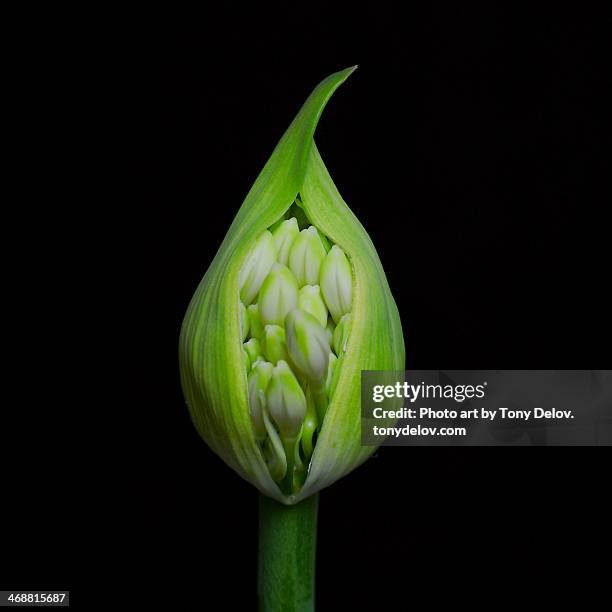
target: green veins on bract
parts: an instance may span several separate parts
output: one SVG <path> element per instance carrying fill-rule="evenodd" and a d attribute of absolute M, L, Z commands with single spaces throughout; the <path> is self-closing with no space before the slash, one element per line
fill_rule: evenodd
<path fill-rule="evenodd" d="M 312 137 L 325 103 L 354 68 L 330 75 L 314 90 L 278 144 L 246 198 L 188 307 L 181 332 L 179 355 L 182 387 L 194 424 L 205 441 L 229 465 L 264 494 L 291 505 L 331 484 L 366 460 L 375 449 L 361 445 L 360 416 L 360 370 L 403 370 L 404 346 L 399 315 L 376 251 L 364 228 L 343 201 L 325 167 Z"/>

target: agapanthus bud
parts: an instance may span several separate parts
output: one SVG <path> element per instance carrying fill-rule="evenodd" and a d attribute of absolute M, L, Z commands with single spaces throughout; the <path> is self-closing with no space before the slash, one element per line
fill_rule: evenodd
<path fill-rule="evenodd" d="M 290 270 L 285 266 L 281 264 L 274 264 L 271 271 L 265 280 L 261 288 L 258 305 L 263 325 L 283 325 L 285 318 L 289 311 L 293 309 L 297 306 L 298 293 L 298 287 L 296 279 Z"/>
<path fill-rule="evenodd" d="M 327 254 L 322 264 L 320 274 L 320 284 L 323 297 L 335 323 L 337 324 L 342 316 L 351 311 L 352 305 L 352 273 L 350 264 L 343 250 L 335 244 Z"/>
<path fill-rule="evenodd" d="M 249 341 L 243 344 L 244 350 L 246 351 L 250 361 L 251 367 L 253 366 L 255 362 L 258 358 L 263 356 L 263 351 L 259 339 L 255 338 L 251 338 Z"/>
<path fill-rule="evenodd" d="M 279 429 L 281 439 L 288 440 L 294 440 L 299 434 L 306 412 L 306 401 L 304 393 L 298 381 L 286 362 L 282 360 L 274 367 L 266 393 L 267 407 L 269 413 Z"/>
<path fill-rule="evenodd" d="M 249 320 L 249 334 L 251 338 L 261 338 L 263 335 L 263 326 L 260 313 L 258 304 L 252 304 L 247 307 L 247 312 Z"/>
<path fill-rule="evenodd" d="M 312 381 L 323 382 L 326 375 L 329 361 L 330 347 L 326 332 L 314 316 L 298 309 L 294 309 L 288 314 L 285 320 L 285 328 L 288 351 L 292 361 L 304 376 Z"/>
<path fill-rule="evenodd" d="M 289 359 L 286 342 L 286 337 L 284 328 L 277 325 L 266 325 L 264 331 L 263 348 L 267 360 L 275 364 L 280 360 L 287 361 Z"/>
<path fill-rule="evenodd" d="M 277 262 L 287 266 L 289 257 L 290 250 L 296 237 L 299 235 L 299 229 L 297 219 L 294 217 L 284 221 L 275 228 L 272 233 L 277 251 Z"/>
<path fill-rule="evenodd" d="M 400 319 L 381 264 L 369 236 L 336 189 L 313 140 L 315 126 L 327 100 L 353 69 L 330 75 L 312 93 L 274 151 L 238 213 L 191 302 L 182 325 L 179 356 L 182 389 L 197 430 L 220 457 L 261 492 L 284 504 L 297 504 L 362 464 L 377 447 L 363 445 L 359 425 L 361 416 L 360 382 L 361 370 L 404 370 L 404 350 Z M 328 310 L 326 327 L 320 308 L 298 297 L 300 287 L 319 285 L 321 297 Z M 274 290 L 264 286 L 267 277 L 278 275 L 271 269 L 276 263 L 294 278 Z M 281 330 L 285 330 L 287 359 L 278 359 L 277 388 L 292 390 L 284 394 L 270 389 L 274 361 L 283 353 Z M 352 330 L 347 353 L 347 318 L 338 332 L 335 327 L 350 311 Z M 293 371 L 291 383 L 279 382 L 288 369 Z M 336 333 L 337 361 L 330 349 Z M 295 283 L 295 301 L 285 295 Z M 305 415 L 298 387 L 306 397 Z M 247 327 L 242 306 L 247 306 Z"/>
<path fill-rule="evenodd" d="M 299 287 L 306 285 L 316 285 L 319 281 L 319 274 L 322 263 L 326 255 L 325 249 L 317 231 L 313 225 L 308 228 L 303 230 L 294 241 L 289 254 L 289 267 L 297 279 Z"/>
<path fill-rule="evenodd" d="M 253 367 L 248 382 L 249 411 L 255 432 L 256 437 L 259 441 L 264 439 L 266 435 L 266 429 L 264 421 L 264 416 L 266 392 L 273 372 L 273 365 L 267 362 L 259 361 Z"/>
<path fill-rule="evenodd" d="M 243 303 L 240 301 L 239 308 L 240 324 L 241 330 L 241 334 L 242 342 L 244 342 L 248 335 L 250 325 L 247 310 Z"/>
<path fill-rule="evenodd" d="M 272 233 L 266 230 L 259 237 L 250 250 L 245 262 L 241 268 L 239 276 L 240 298 L 242 302 L 245 306 L 251 304 L 257 295 L 266 277 L 270 271 L 276 259 L 276 249 Z"/>
<path fill-rule="evenodd" d="M 297 307 L 302 310 L 311 314 L 320 322 L 323 327 L 327 327 L 328 311 L 320 293 L 320 287 L 317 285 L 306 285 L 300 289 L 298 296 L 298 302 Z"/>
<path fill-rule="evenodd" d="M 351 316 L 350 313 L 343 315 L 335 329 L 333 337 L 333 347 L 336 355 L 340 355 L 346 348 L 350 331 Z"/>

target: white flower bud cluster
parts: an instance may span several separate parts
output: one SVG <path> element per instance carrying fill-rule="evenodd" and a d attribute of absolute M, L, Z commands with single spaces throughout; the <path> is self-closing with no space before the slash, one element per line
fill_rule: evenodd
<path fill-rule="evenodd" d="M 282 220 L 258 237 L 248 254 L 239 275 L 241 340 L 248 381 L 249 408 L 255 434 L 271 474 L 286 494 L 297 491 L 305 479 L 311 455 L 339 374 L 341 362 L 349 343 L 353 284 L 351 265 L 344 251 L 337 245 L 333 244 L 312 225 L 301 229 L 295 217 Z"/>

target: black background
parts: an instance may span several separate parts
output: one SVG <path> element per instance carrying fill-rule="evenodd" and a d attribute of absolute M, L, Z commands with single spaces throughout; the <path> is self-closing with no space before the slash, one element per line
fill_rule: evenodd
<path fill-rule="evenodd" d="M 610 368 L 609 318 L 605 290 L 609 282 L 609 231 L 603 216 L 611 201 L 601 186 L 610 176 L 604 151 L 607 77 L 599 64 L 609 51 L 598 15 L 473 13 L 459 6 L 451 11 L 405 16 L 393 13 L 332 15 L 307 11 L 294 17 L 284 13 L 211 15 L 187 26 L 143 21 L 121 33 L 126 44 L 111 99 L 117 120 L 112 150 L 122 168 L 121 181 L 105 204 L 104 263 L 116 280 L 110 315 L 122 333 L 110 354 L 109 379 L 123 378 L 114 362 L 125 362 L 128 382 L 98 414 L 109 427 L 92 470 L 81 465 L 76 451 L 49 454 L 43 444 L 16 467 L 12 475 L 33 477 L 46 496 L 12 503 L 7 544 L 13 551 L 10 575 L 22 585 L 70 586 L 81 602 L 113 584 L 134 601 L 190 602 L 192 607 L 254 609 L 256 598 L 257 494 L 205 447 L 192 426 L 180 390 L 176 355 L 180 322 L 189 301 L 246 194 L 282 134 L 313 87 L 329 73 L 357 63 L 359 68 L 331 99 L 316 132 L 316 142 L 336 185 L 375 243 L 402 317 L 408 368 Z M 599 588 L 596 553 L 609 550 L 609 513 L 602 497 L 609 486 L 609 464 L 599 448 L 384 448 L 365 465 L 321 494 L 317 575 L 318 609 L 407 609 L 417 595 L 478 601 L 490 587 L 495 601 L 536 601 L 525 593 L 535 586 L 546 599 L 551 583 L 568 590 L 578 587 L 578 571 L 589 570 L 591 595 Z M 32 548 L 49 530 L 71 542 L 63 553 Z M 66 472 L 73 484 L 69 495 L 60 495 L 48 484 L 53 475 Z M 76 436 L 80 447 L 99 437 L 91 430 Z M 92 503 L 81 509 L 82 489 L 93 492 Z"/>

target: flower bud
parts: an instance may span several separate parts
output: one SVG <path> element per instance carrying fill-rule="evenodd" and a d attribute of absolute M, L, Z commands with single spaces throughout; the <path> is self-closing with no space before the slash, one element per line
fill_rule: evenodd
<path fill-rule="evenodd" d="M 261 234 L 252 247 L 240 272 L 239 276 L 240 298 L 243 304 L 247 306 L 254 300 L 271 268 L 275 262 L 276 256 L 276 250 L 272 234 L 266 230 Z"/>
<path fill-rule="evenodd" d="M 251 366 L 252 367 L 255 363 L 257 359 L 263 356 L 263 353 L 260 341 L 256 338 L 251 338 L 249 341 L 243 344 L 244 349 L 248 355 Z"/>
<path fill-rule="evenodd" d="M 277 262 L 283 265 L 287 265 L 289 257 L 290 250 L 296 237 L 299 235 L 299 229 L 297 219 L 293 217 L 290 219 L 283 221 L 272 232 L 277 252 Z"/>
<path fill-rule="evenodd" d="M 325 258 L 326 254 L 323 244 L 315 227 L 311 226 L 309 228 L 302 230 L 298 236 L 294 241 L 289 254 L 289 267 L 297 279 L 299 287 L 306 285 L 314 285 L 318 283 L 321 264 Z"/>
<path fill-rule="evenodd" d="M 352 274 L 350 264 L 343 250 L 335 244 L 327 254 L 321 266 L 320 281 L 323 297 L 335 323 L 337 324 L 342 316 L 351 311 L 352 303 Z"/>
<path fill-rule="evenodd" d="M 291 506 L 324 488 L 362 464 L 377 448 L 361 444 L 360 374 L 362 370 L 404 370 L 404 349 L 400 318 L 381 263 L 366 231 L 339 194 L 313 140 L 314 129 L 327 100 L 353 70 L 348 69 L 326 78 L 308 99 L 270 157 L 245 200 L 194 295 L 183 321 L 179 353 L 181 384 L 194 425 L 213 451 L 262 493 Z M 320 285 L 319 297 L 327 309 L 325 326 L 321 304 L 310 290 L 298 292 L 306 286 Z M 351 327 L 350 351 L 344 352 Z M 332 343 L 338 352 L 337 359 L 330 349 Z M 248 326 L 245 319 L 243 306 L 247 306 Z"/>
<path fill-rule="evenodd" d="M 277 325 L 266 325 L 264 332 L 264 338 L 263 343 L 265 356 L 267 360 L 274 364 L 278 364 L 279 360 L 288 361 L 289 359 L 286 342 L 286 337 L 284 328 Z"/>
<path fill-rule="evenodd" d="M 261 288 L 259 299 L 259 309 L 263 325 L 283 325 L 286 315 L 297 306 L 298 294 L 298 287 L 297 282 L 294 276 L 286 266 L 279 264 L 274 264 L 271 271 L 265 280 Z"/>
<path fill-rule="evenodd" d="M 265 399 L 265 394 L 271 378 L 273 370 L 273 365 L 267 362 L 259 361 L 253 368 L 248 380 L 249 411 L 255 432 L 256 439 L 260 441 L 264 439 L 266 435 L 266 429 L 264 421 Z"/>
<path fill-rule="evenodd" d="M 268 412 L 276 424 L 282 440 L 294 440 L 300 432 L 306 412 L 306 401 L 304 393 L 298 381 L 286 362 L 282 360 L 274 367 L 266 395 Z"/>
<path fill-rule="evenodd" d="M 342 352 L 346 351 L 346 347 L 348 340 L 350 331 L 351 319 L 350 313 L 344 315 L 340 320 L 334 331 L 333 340 L 333 348 L 335 353 L 339 356 Z"/>
<path fill-rule="evenodd" d="M 300 289 L 298 296 L 298 302 L 297 306 L 299 309 L 309 313 L 317 319 L 323 327 L 326 327 L 328 316 L 328 310 L 320 294 L 320 287 L 317 285 L 306 285 Z"/>
<path fill-rule="evenodd" d="M 258 304 L 252 304 L 247 307 L 247 311 L 249 322 L 249 334 L 251 338 L 261 338 L 263 335 L 263 326 L 259 309 Z"/>
<path fill-rule="evenodd" d="M 285 328 L 288 351 L 292 361 L 304 376 L 313 381 L 323 382 L 326 375 L 329 361 L 330 347 L 326 332 L 318 321 L 311 314 L 295 309 L 288 314 L 285 321 Z"/>

